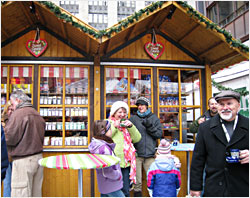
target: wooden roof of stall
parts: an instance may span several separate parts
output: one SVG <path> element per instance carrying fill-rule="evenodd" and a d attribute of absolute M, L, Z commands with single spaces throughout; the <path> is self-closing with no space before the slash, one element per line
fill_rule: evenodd
<path fill-rule="evenodd" d="M 1 38 L 2 46 L 6 45 L 15 39 L 29 31 L 36 29 L 37 26 L 52 34 L 83 52 L 86 57 L 93 57 L 97 55 L 101 57 L 108 57 L 119 50 L 125 47 L 135 40 L 139 39 L 147 33 L 151 33 L 152 29 L 157 33 L 193 58 L 197 64 L 210 64 L 213 72 L 218 70 L 245 60 L 249 60 L 249 53 L 247 48 L 242 49 L 242 44 L 236 46 L 225 36 L 226 32 L 218 31 L 218 28 L 208 28 L 207 24 L 214 24 L 210 20 L 195 11 L 198 15 L 190 16 L 190 8 L 174 1 L 166 1 L 159 6 L 151 7 L 149 6 L 132 15 L 115 25 L 103 31 L 99 31 L 75 17 L 71 14 L 60 7 L 56 6 L 50 2 L 45 3 L 39 2 L 14 1 L 8 2 L 2 5 L 1 30 Z M 231 41 L 236 41 L 233 37 Z"/>

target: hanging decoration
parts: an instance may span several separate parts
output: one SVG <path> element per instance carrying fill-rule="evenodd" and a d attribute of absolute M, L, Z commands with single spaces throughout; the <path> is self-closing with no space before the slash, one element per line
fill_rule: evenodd
<path fill-rule="evenodd" d="M 220 91 L 226 90 L 230 90 L 236 92 L 238 92 L 241 96 L 245 96 L 249 95 L 249 91 L 245 90 L 235 90 L 231 88 L 227 88 L 216 82 L 214 81 L 216 80 L 212 79 L 212 86 L 213 86 L 219 90 Z"/>
<path fill-rule="evenodd" d="M 144 47 L 147 53 L 155 60 L 159 58 L 162 54 L 165 48 L 165 47 L 162 43 L 158 42 L 157 43 L 156 36 L 154 29 L 153 28 L 152 37 L 152 42 L 147 42 Z"/>
<path fill-rule="evenodd" d="M 45 51 L 48 45 L 46 40 L 42 39 L 40 39 L 40 32 L 38 27 L 36 31 L 35 38 L 33 39 L 31 39 L 27 41 L 26 46 L 27 49 L 33 56 L 38 57 Z"/>

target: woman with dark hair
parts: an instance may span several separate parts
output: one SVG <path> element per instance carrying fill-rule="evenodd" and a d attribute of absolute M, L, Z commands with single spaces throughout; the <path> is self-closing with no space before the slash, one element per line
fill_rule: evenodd
<path fill-rule="evenodd" d="M 123 181 L 122 176 L 121 169 L 119 164 L 109 167 L 98 169 L 96 169 L 98 185 L 99 190 L 101 194 L 101 197 L 125 197 L 123 192 L 121 190 L 123 186 Z M 111 123 L 107 120 L 96 120 L 94 123 L 94 135 L 88 148 L 89 148 L 90 153 L 95 154 L 115 155 L 114 154 L 114 152 L 115 144 L 111 138 L 112 134 L 111 127 Z"/>

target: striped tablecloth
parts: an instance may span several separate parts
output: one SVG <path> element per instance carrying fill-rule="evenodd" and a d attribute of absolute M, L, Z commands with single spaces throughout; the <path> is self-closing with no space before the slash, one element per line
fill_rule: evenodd
<path fill-rule="evenodd" d="M 91 154 L 70 154 L 68 155 L 62 155 L 46 157 L 39 160 L 39 164 L 44 167 L 50 168 L 63 169 L 92 169 L 108 167 L 119 163 L 120 159 L 118 157 L 109 155 Z"/>

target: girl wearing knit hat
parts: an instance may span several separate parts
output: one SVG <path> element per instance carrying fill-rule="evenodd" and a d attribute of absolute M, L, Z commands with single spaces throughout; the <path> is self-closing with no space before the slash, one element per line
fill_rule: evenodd
<path fill-rule="evenodd" d="M 109 120 L 111 123 L 112 139 L 116 145 L 114 152 L 121 160 L 120 163 L 121 168 L 123 177 L 123 186 L 122 190 L 126 197 L 130 197 L 129 196 L 130 183 L 136 183 L 136 160 L 135 153 L 136 151 L 133 145 L 133 143 L 139 142 L 141 138 L 141 135 L 137 129 L 127 118 L 129 110 L 127 103 L 122 101 L 118 101 L 113 104 L 111 108 Z"/>
<path fill-rule="evenodd" d="M 181 184 L 181 175 L 180 171 L 178 167 L 180 167 L 179 159 L 171 154 L 171 146 L 169 142 L 164 139 L 162 139 L 157 149 L 157 155 L 155 161 L 151 165 L 147 173 L 147 186 L 150 194 L 154 197 L 177 197 Z"/>
<path fill-rule="evenodd" d="M 122 174 L 121 169 L 119 164 L 115 165 L 113 165 L 113 166 L 100 169 L 96 169 L 98 186 L 99 190 L 101 194 L 101 197 L 125 197 L 124 193 L 121 190 L 123 186 Z M 91 141 L 88 148 L 89 148 L 90 153 L 95 154 L 115 155 L 114 154 L 114 149 L 116 145 L 111 138 L 112 134 L 111 127 L 111 123 L 107 120 L 96 120 L 94 123 L 94 136 Z"/>

